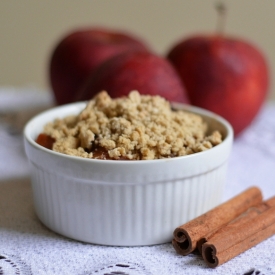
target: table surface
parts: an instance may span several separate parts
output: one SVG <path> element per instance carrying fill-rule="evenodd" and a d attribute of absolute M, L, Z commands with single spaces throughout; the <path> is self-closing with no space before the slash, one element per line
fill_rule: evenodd
<path fill-rule="evenodd" d="M 16 88 L 4 87 L 0 89 L 0 248 L 0 275 L 28 275 L 32 274 L 37 275 L 43 274 L 52 275 L 87 275 L 94 274 L 101 275 L 122 274 L 126 275 L 185 274 L 253 274 L 264 275 L 275 274 L 275 235 L 219 267 L 211 269 L 206 266 L 200 255 L 192 254 L 184 257 L 177 254 L 170 243 L 160 245 L 139 247 L 114 247 L 89 244 L 72 240 L 59 235 L 46 228 L 38 219 L 35 214 L 33 205 L 28 163 L 24 151 L 22 133 L 22 125 L 31 114 L 52 106 L 52 99 L 50 93 L 46 91 L 41 91 L 33 87 Z M 232 153 L 229 160 L 226 186 L 223 199 L 227 200 L 252 185 L 260 187 L 265 199 L 275 195 L 275 103 L 267 103 L 249 128 L 234 141 Z"/>

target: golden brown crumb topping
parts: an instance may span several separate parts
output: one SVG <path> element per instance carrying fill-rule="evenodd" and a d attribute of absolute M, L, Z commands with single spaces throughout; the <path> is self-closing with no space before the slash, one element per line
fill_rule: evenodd
<path fill-rule="evenodd" d="M 47 124 L 44 128 L 44 133 L 54 139 L 53 150 L 61 153 L 88 158 L 109 159 L 140 160 L 149 160 L 175 157 L 191 154 L 209 149 L 222 142 L 222 135 L 217 131 L 206 137 L 207 125 L 199 115 L 178 110 L 176 111 L 171 110 L 170 103 L 163 98 L 159 96 L 140 95 L 137 91 L 133 91 L 126 97 L 111 99 L 105 90 L 88 102 L 86 107 L 79 115 L 69 116 L 63 119 L 57 119 L 53 122 Z"/>

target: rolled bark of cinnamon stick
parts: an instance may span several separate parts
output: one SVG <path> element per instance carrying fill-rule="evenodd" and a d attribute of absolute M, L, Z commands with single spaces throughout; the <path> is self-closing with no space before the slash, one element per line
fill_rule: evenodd
<path fill-rule="evenodd" d="M 207 242 L 202 245 L 202 257 L 209 267 L 213 268 L 224 263 L 271 236 L 275 233 L 275 197 L 272 198 L 258 207 L 252 208 L 242 215 L 240 217 L 217 232 L 207 240 Z"/>
<path fill-rule="evenodd" d="M 275 206 L 275 196 L 271 198 L 254 207 L 249 208 L 248 210 L 243 213 L 223 227 L 222 227 L 218 230 L 207 235 L 205 237 L 198 241 L 197 245 L 198 251 L 199 249 L 200 254 L 202 254 L 202 245 L 213 238 L 218 235 L 225 234 L 231 229 L 229 228 L 239 228 L 246 222 L 256 217 L 260 214 L 262 213 L 273 206 Z"/>
<path fill-rule="evenodd" d="M 172 243 L 175 249 L 178 253 L 182 255 L 186 255 L 190 253 L 196 249 L 198 241 L 213 233 L 223 226 L 231 221 L 251 207 L 258 205 L 262 202 L 262 194 L 259 188 L 255 187 L 251 187 L 228 201 L 218 206 L 185 224 L 180 226 L 175 229 L 173 234 L 174 236 Z"/>

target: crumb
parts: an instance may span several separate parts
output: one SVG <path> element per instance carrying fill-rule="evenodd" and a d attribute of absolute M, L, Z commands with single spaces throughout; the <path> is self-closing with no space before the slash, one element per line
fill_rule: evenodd
<path fill-rule="evenodd" d="M 56 141 L 53 145 L 53 150 L 61 153 L 89 158 L 94 158 L 93 153 L 97 147 L 104 153 L 104 159 L 150 160 L 183 156 L 207 150 L 223 142 L 221 132 L 215 131 L 210 135 L 206 136 L 207 129 L 207 125 L 203 120 L 201 116 L 181 110 L 173 111 L 168 101 L 159 96 L 140 95 L 137 91 L 130 92 L 128 96 L 112 99 L 105 90 L 103 91 L 88 102 L 86 107 L 79 115 L 73 116 L 69 116 L 63 119 L 57 119 L 53 122 L 47 124 L 44 128 L 44 133 L 52 137 Z"/>

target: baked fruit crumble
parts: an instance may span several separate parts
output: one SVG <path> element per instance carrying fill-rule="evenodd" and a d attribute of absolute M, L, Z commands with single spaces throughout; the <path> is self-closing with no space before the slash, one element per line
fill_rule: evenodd
<path fill-rule="evenodd" d="M 222 136 L 220 132 L 216 131 L 207 136 L 207 125 L 201 116 L 181 110 L 172 110 L 170 103 L 160 96 L 141 95 L 136 91 L 130 92 L 128 96 L 112 99 L 106 91 L 102 91 L 90 101 L 87 104 L 86 108 L 79 114 L 66 117 L 62 119 L 58 119 L 44 126 L 44 131 L 38 137 L 36 141 L 41 145 L 49 149 L 65 154 L 87 158 L 98 159 L 125 160 L 148 160 L 169 158 L 187 155 L 207 150 L 217 145 L 222 142 Z"/>

